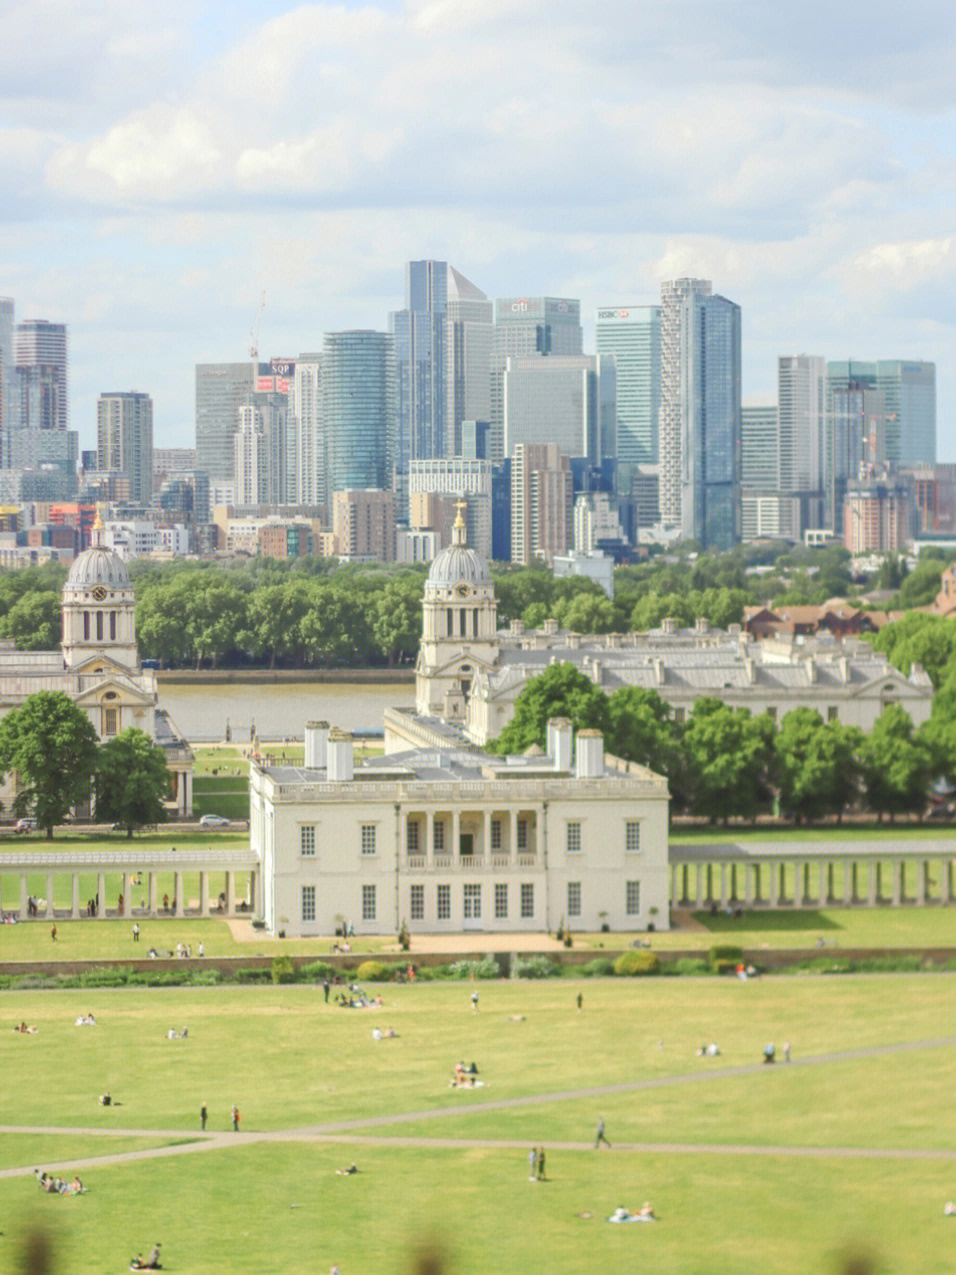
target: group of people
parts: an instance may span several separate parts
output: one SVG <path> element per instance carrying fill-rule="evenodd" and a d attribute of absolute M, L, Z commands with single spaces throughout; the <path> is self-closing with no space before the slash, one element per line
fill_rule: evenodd
<path fill-rule="evenodd" d="M 177 1032 L 174 1027 L 169 1029 L 166 1034 L 166 1038 L 170 1040 L 183 1039 L 188 1038 L 188 1027 L 184 1026 L 181 1032 Z"/>
<path fill-rule="evenodd" d="M 471 1088 L 479 1086 L 483 1083 L 478 1077 L 478 1066 L 473 1060 L 468 1067 L 462 1060 L 455 1064 L 451 1086 L 461 1088 Z"/>
<path fill-rule="evenodd" d="M 28 1025 L 25 1020 L 14 1027 L 14 1031 L 20 1034 L 35 1034 L 38 1030 L 35 1025 Z"/>
<path fill-rule="evenodd" d="M 380 1008 L 384 1003 L 381 995 L 370 997 L 358 984 L 353 984 L 345 991 L 340 992 L 334 1002 L 340 1007 L 351 1008 Z"/>
<path fill-rule="evenodd" d="M 533 1146 L 529 1151 L 528 1157 L 529 1163 L 529 1182 L 546 1180 L 545 1165 L 545 1151 L 543 1147 Z"/>
<path fill-rule="evenodd" d="M 130 1270 L 155 1270 L 162 1269 L 160 1259 L 160 1249 L 161 1245 L 158 1241 L 153 1247 L 147 1259 L 143 1259 L 141 1254 L 130 1260 Z"/>
<path fill-rule="evenodd" d="M 92 1012 L 85 1014 L 81 1014 L 75 1021 L 75 1025 L 79 1026 L 86 1025 L 97 1025 L 97 1021 Z"/>
<path fill-rule="evenodd" d="M 64 1195 L 74 1195 L 82 1193 L 86 1190 L 77 1174 L 71 1181 L 49 1174 L 45 1171 L 34 1170 L 40 1189 L 46 1193 Z"/>
<path fill-rule="evenodd" d="M 764 1064 L 774 1064 L 776 1060 L 776 1047 L 773 1042 L 769 1042 L 764 1046 L 763 1053 L 763 1060 Z M 783 1045 L 783 1056 L 786 1063 L 791 1062 L 791 1046 L 789 1041 L 785 1041 Z"/>
<path fill-rule="evenodd" d="M 392 1026 L 382 1029 L 376 1027 L 372 1029 L 372 1036 L 374 1040 L 391 1039 L 396 1038 L 398 1034 Z"/>
<path fill-rule="evenodd" d="M 645 1201 L 639 1209 L 632 1211 L 620 1205 L 608 1218 L 608 1222 L 615 1223 L 648 1222 L 657 1221 L 657 1216 L 650 1201 Z"/>

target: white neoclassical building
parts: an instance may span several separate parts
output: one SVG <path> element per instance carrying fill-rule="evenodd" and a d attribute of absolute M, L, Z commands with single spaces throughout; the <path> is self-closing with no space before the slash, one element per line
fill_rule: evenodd
<path fill-rule="evenodd" d="M 40 690 L 65 692 L 86 714 L 103 741 L 131 726 L 145 732 L 163 749 L 171 778 L 170 804 L 178 815 L 191 814 L 193 753 L 165 710 L 159 706 L 156 671 L 142 666 L 136 641 L 135 599 L 125 562 L 104 543 L 103 525 L 98 516 L 93 532 L 93 545 L 75 558 L 62 591 L 62 642 L 59 651 L 18 651 L 10 640 L 0 641 L 0 717 Z M 15 778 L 7 776 L 3 801 L 8 806 Z"/>
<path fill-rule="evenodd" d="M 351 738 L 318 722 L 307 726 L 304 767 L 252 765 L 250 788 L 251 847 L 261 865 L 262 911 L 268 930 L 298 936 L 329 934 L 346 920 L 360 933 L 396 932 L 404 921 L 412 933 L 553 931 L 562 921 L 573 930 L 642 930 L 668 927 L 668 792 L 666 780 L 643 767 L 605 755 L 600 732 L 580 731 L 576 740 L 566 718 L 549 721 L 547 751 L 516 757 L 489 756 L 469 747 L 408 750 L 354 764 Z"/>

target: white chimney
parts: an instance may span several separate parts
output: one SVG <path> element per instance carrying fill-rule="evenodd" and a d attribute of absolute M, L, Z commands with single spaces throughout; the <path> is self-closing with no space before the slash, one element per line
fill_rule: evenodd
<path fill-rule="evenodd" d="M 584 778 L 601 777 L 604 772 L 604 747 L 603 732 L 593 729 L 585 729 L 578 732 L 576 742 L 576 778 Z"/>
<path fill-rule="evenodd" d="M 548 719 L 546 739 L 548 755 L 553 759 L 554 769 L 558 771 L 570 771 L 572 767 L 573 735 L 573 726 L 569 718 L 560 717 Z"/>
<path fill-rule="evenodd" d="M 327 762 L 327 746 L 330 732 L 328 721 L 311 721 L 306 724 L 305 731 L 305 767 L 309 769 L 325 769 Z"/>
<path fill-rule="evenodd" d="M 350 782 L 353 778 L 353 746 L 351 736 L 346 732 L 336 728 L 329 733 L 327 745 L 327 777 L 330 782 Z"/>

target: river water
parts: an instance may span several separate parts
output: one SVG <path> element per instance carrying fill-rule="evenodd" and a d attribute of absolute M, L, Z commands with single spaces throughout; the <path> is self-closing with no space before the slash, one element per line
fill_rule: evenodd
<path fill-rule="evenodd" d="M 346 730 L 381 730 L 385 707 L 414 705 L 415 684 L 293 682 L 279 683 L 218 683 L 206 684 L 161 682 L 159 686 L 160 705 L 169 712 L 175 724 L 188 740 L 198 742 L 223 740 L 228 722 L 234 742 L 249 742 L 253 725 L 261 739 L 303 738 L 305 724 L 311 720 L 323 720 Z"/>

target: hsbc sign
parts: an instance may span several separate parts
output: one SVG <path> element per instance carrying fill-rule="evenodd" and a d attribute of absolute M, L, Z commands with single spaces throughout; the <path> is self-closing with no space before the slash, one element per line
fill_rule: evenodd
<path fill-rule="evenodd" d="M 604 320 L 626 319 L 630 317 L 630 311 L 626 309 L 605 309 L 597 311 L 597 320 Z"/>

